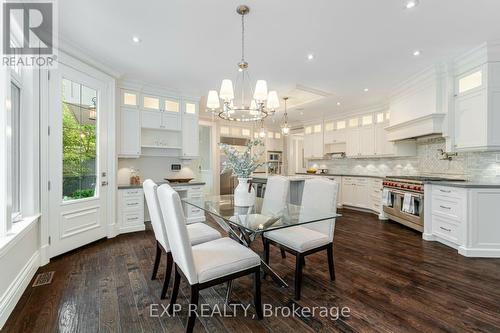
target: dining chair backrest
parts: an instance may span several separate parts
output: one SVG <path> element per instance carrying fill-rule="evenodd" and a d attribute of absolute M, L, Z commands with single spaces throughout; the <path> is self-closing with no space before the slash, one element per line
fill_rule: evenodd
<path fill-rule="evenodd" d="M 315 179 L 309 179 L 305 181 L 302 198 L 301 208 L 299 217 L 300 221 L 310 220 L 327 216 L 331 214 L 336 214 L 337 205 L 338 183 L 332 180 L 320 178 Z M 331 242 L 333 239 L 335 224 L 335 218 L 323 221 L 303 225 L 305 227 L 320 232 L 328 236 Z"/>
<path fill-rule="evenodd" d="M 278 215 L 282 214 L 287 204 L 290 184 L 289 178 L 282 176 L 272 176 L 267 179 L 265 195 L 264 196 L 261 212 L 264 215 Z"/>
<path fill-rule="evenodd" d="M 193 255 L 182 205 L 178 193 L 166 184 L 159 186 L 157 191 L 160 207 L 164 221 L 169 221 L 165 224 L 171 248 L 172 255 L 175 263 L 182 271 L 191 285 L 198 283 L 198 280 L 194 263 Z"/>
<path fill-rule="evenodd" d="M 161 244 L 165 251 L 169 252 L 170 248 L 167 236 L 167 234 L 163 218 L 161 213 L 157 195 L 157 189 L 158 187 L 156 183 L 150 179 L 146 179 L 143 184 L 143 188 L 150 217 L 152 226 L 156 240 Z"/>

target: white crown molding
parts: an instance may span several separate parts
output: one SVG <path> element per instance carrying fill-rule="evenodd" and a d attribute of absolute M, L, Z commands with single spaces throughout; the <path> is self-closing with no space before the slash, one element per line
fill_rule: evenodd
<path fill-rule="evenodd" d="M 456 69 L 456 75 L 459 75 L 472 69 L 473 68 L 480 66 L 488 62 L 500 62 L 500 41 L 489 41 L 482 44 L 455 58 L 453 62 L 454 66 Z"/>
<path fill-rule="evenodd" d="M 70 56 L 75 58 L 98 70 L 103 72 L 116 79 L 117 79 L 123 76 L 123 74 L 109 66 L 103 63 L 98 61 L 92 57 L 87 54 L 83 49 L 79 47 L 74 43 L 70 41 L 66 40 L 59 36 L 58 45 L 58 49 L 63 52 Z"/>
<path fill-rule="evenodd" d="M 144 92 L 161 95 L 167 97 L 179 97 L 183 99 L 187 99 L 192 100 L 199 102 L 201 101 L 201 97 L 190 94 L 187 94 L 180 91 L 172 88 L 159 85 L 151 84 L 140 80 L 128 79 L 118 79 L 118 87 L 125 89 L 134 90 L 142 93 Z M 202 111 L 200 106 L 200 112 Z"/>

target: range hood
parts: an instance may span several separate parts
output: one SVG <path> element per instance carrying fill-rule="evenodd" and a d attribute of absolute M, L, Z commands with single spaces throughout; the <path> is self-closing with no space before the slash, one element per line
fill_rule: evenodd
<path fill-rule="evenodd" d="M 387 132 L 387 137 L 389 141 L 397 141 L 438 134 L 442 134 L 443 124 L 446 114 L 442 113 L 434 113 L 414 119 L 384 128 Z"/>

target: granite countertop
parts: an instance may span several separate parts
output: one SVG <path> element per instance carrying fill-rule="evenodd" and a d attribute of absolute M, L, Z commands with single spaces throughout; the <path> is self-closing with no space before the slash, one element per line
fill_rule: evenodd
<path fill-rule="evenodd" d="M 327 176 L 325 177 L 332 176 L 353 177 L 374 178 L 381 179 L 385 178 L 385 176 L 373 175 L 354 174 L 316 174 L 300 173 L 296 173 L 296 175 L 318 176 Z"/>
<path fill-rule="evenodd" d="M 163 181 L 161 182 L 157 182 L 157 185 L 160 185 L 168 183 L 169 184 L 176 187 L 183 186 L 199 186 L 204 185 L 207 183 L 200 181 L 193 181 L 186 183 L 176 183 Z M 139 185 L 122 184 L 118 185 L 118 189 L 129 189 L 142 188 L 142 183 Z"/>
<path fill-rule="evenodd" d="M 460 181 L 429 181 L 428 184 L 445 186 L 463 188 L 500 188 L 500 183 L 494 184 L 496 183 L 482 183 L 478 182 Z"/>

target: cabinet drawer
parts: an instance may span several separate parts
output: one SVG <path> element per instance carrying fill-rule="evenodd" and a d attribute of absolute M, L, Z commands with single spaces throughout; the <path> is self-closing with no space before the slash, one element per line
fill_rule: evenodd
<path fill-rule="evenodd" d="M 438 195 L 437 196 L 433 196 L 432 201 L 432 214 L 441 216 L 446 218 L 455 220 L 457 222 L 461 222 L 463 218 L 463 204 L 461 199 L 450 197 Z"/>
<path fill-rule="evenodd" d="M 433 186 L 432 195 L 433 197 L 438 196 L 443 196 L 457 198 L 461 198 L 463 194 L 463 190 L 458 188 L 449 187 L 441 186 Z"/>
<path fill-rule="evenodd" d="M 143 209 L 144 199 L 141 197 L 124 197 L 123 201 L 122 202 L 122 209 L 125 210 L 137 210 L 141 211 Z"/>
<path fill-rule="evenodd" d="M 143 212 L 127 212 L 122 214 L 122 223 L 124 226 L 135 225 L 144 223 L 144 219 Z"/>
<path fill-rule="evenodd" d="M 129 197 L 133 196 L 138 197 L 142 197 L 143 191 L 143 190 L 139 188 L 134 188 L 136 189 L 129 189 L 121 190 L 123 194 L 124 197 Z"/>
<path fill-rule="evenodd" d="M 196 207 L 190 206 L 188 209 L 188 217 L 198 217 L 204 215 L 204 211 Z"/>
<path fill-rule="evenodd" d="M 456 244 L 459 244 L 459 236 L 460 226 L 449 222 L 449 221 L 433 214 L 432 219 L 432 230 L 434 234 Z"/>

